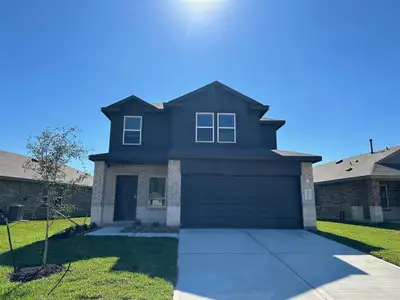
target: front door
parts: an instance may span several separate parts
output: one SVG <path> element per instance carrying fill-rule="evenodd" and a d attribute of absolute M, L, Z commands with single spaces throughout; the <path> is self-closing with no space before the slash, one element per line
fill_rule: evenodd
<path fill-rule="evenodd" d="M 134 220 L 136 216 L 137 194 L 138 176 L 125 175 L 121 175 L 116 177 L 116 189 L 114 209 L 114 221 L 121 221 Z"/>

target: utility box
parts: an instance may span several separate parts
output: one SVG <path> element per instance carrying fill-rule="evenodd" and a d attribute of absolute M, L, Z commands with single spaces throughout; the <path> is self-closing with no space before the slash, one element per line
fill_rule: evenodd
<path fill-rule="evenodd" d="M 9 222 L 19 221 L 23 220 L 23 205 L 17 204 L 19 205 L 10 205 L 8 209 L 8 218 Z"/>

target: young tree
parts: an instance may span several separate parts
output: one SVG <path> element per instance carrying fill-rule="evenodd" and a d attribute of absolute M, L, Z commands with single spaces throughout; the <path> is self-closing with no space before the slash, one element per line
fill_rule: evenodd
<path fill-rule="evenodd" d="M 56 217 L 67 217 L 73 208 L 73 206 L 67 202 L 85 186 L 86 180 L 88 176 L 87 172 L 74 171 L 66 165 L 74 161 L 78 161 L 82 163 L 82 167 L 84 167 L 83 162 L 87 157 L 88 152 L 77 138 L 78 129 L 76 127 L 68 128 L 51 128 L 47 127 L 40 135 L 28 139 L 27 148 L 31 157 L 23 165 L 24 170 L 33 170 L 35 179 L 41 183 L 42 191 L 39 201 L 46 209 L 46 217 L 45 242 L 43 256 L 43 265 L 47 265 L 49 228 Z"/>

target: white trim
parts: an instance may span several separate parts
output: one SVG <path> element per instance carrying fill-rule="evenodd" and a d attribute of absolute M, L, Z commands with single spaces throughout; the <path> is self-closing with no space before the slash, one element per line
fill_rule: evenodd
<path fill-rule="evenodd" d="M 195 142 L 198 143 L 214 143 L 214 113 L 212 112 L 196 112 L 196 119 L 195 124 L 196 122 L 195 133 Z M 197 136 L 197 129 L 200 129 L 198 128 L 203 128 L 210 129 L 211 127 L 212 131 L 212 141 L 198 141 Z M 198 115 L 212 115 L 212 126 L 198 126 Z"/>
<path fill-rule="evenodd" d="M 168 180 L 168 176 L 166 175 L 149 175 L 148 180 L 148 195 L 146 203 L 146 208 L 153 209 L 166 209 L 167 205 L 167 192 Z M 165 204 L 162 206 L 154 206 L 148 205 L 150 196 L 150 182 L 151 178 L 165 178 L 165 183 L 164 200 Z"/>
<path fill-rule="evenodd" d="M 390 207 L 390 203 L 388 189 L 387 184 L 382 183 L 384 184 L 379 184 L 379 191 L 381 203 L 381 207 L 386 209 Z M 380 193 L 380 189 L 382 186 L 385 187 L 386 195 L 386 202 L 387 206 L 385 207 L 383 207 L 382 202 L 382 198 Z"/>
<path fill-rule="evenodd" d="M 236 143 L 236 114 L 234 113 L 217 113 L 217 142 L 220 143 Z M 232 141 L 220 141 L 219 138 L 219 130 L 221 129 L 233 129 L 234 131 L 234 140 Z M 233 127 L 220 127 L 219 124 L 219 116 L 221 115 L 233 115 L 234 119 L 234 122 Z"/>
<path fill-rule="evenodd" d="M 142 139 L 142 116 L 124 116 L 123 134 L 123 138 L 122 143 L 124 145 L 141 145 Z M 126 143 L 124 142 L 125 136 L 125 131 L 138 131 L 140 132 L 139 139 L 139 143 Z M 140 118 L 140 128 L 139 130 L 135 129 L 127 129 L 125 128 L 126 118 Z"/>

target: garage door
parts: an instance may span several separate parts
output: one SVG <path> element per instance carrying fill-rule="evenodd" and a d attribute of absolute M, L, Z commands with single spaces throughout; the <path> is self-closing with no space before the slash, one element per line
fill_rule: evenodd
<path fill-rule="evenodd" d="M 182 176 L 182 200 L 181 217 L 182 227 L 195 228 L 302 228 L 301 205 L 300 185 L 298 176 L 235 176 L 200 174 L 188 174 Z"/>

